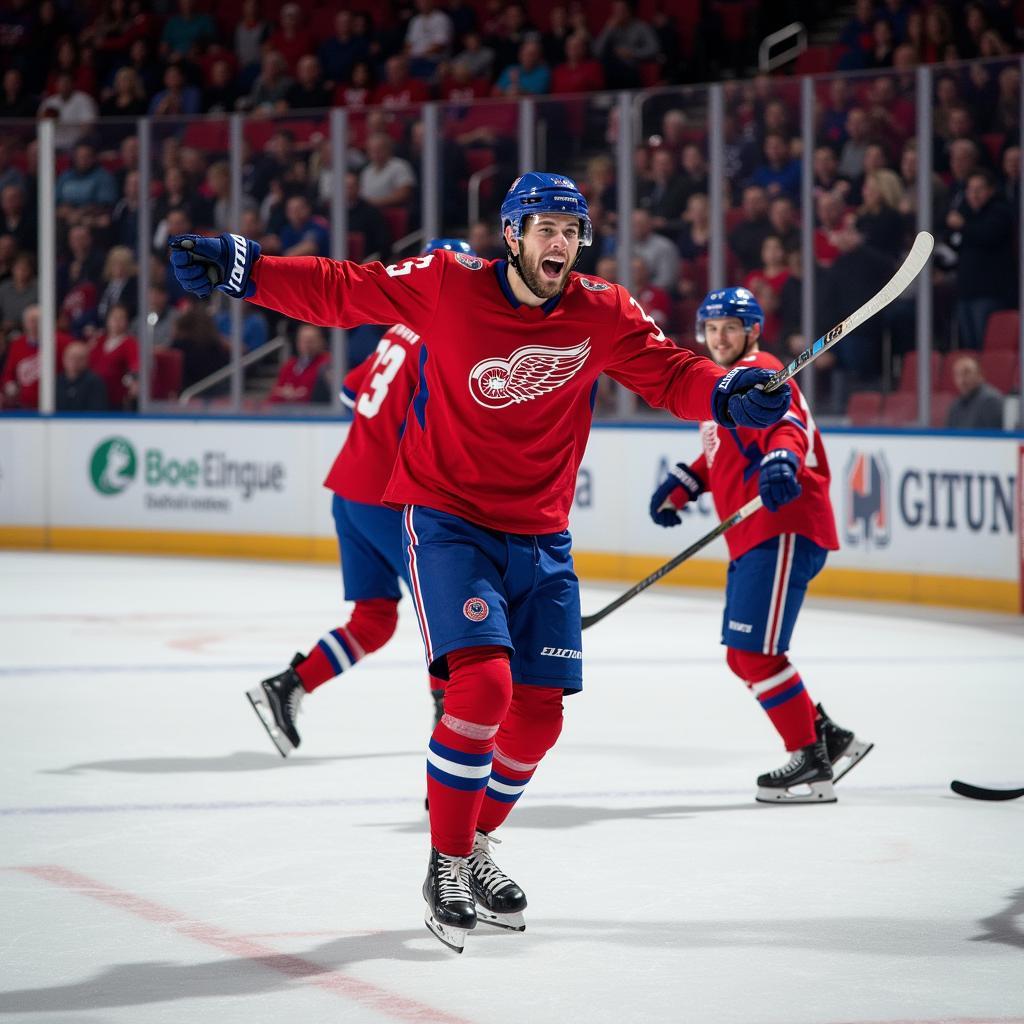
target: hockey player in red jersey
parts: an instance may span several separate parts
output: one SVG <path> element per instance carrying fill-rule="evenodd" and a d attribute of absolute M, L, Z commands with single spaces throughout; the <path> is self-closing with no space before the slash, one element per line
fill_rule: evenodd
<path fill-rule="evenodd" d="M 298 652 L 288 668 L 248 691 L 248 699 L 283 758 L 301 744 L 295 718 L 303 698 L 325 682 L 351 670 L 362 658 L 386 645 L 397 627 L 400 580 L 410 587 L 403 547 L 401 513 L 382 505 L 383 494 L 391 474 L 410 403 L 419 379 L 419 335 L 403 324 L 395 324 L 383 336 L 373 356 L 363 361 L 346 375 L 342 399 L 353 409 L 353 419 L 344 443 L 324 483 L 333 494 L 332 512 L 336 527 L 346 600 L 356 605 L 347 623 L 327 632 L 305 656 Z M 433 239 L 424 247 L 423 256 L 441 249 L 473 256 L 472 248 L 460 239 Z M 429 677 L 437 724 L 443 712 L 443 680 Z"/>
<path fill-rule="evenodd" d="M 515 180 L 500 208 L 507 259 L 492 261 L 441 251 L 386 267 L 307 257 L 262 257 L 257 243 L 236 235 L 173 238 L 171 261 L 181 285 L 202 298 L 215 286 L 229 294 L 322 326 L 401 322 L 427 338 L 419 350 L 419 381 L 384 502 L 402 510 L 407 560 L 428 667 L 446 678 L 445 712 L 428 745 L 427 772 L 432 847 L 424 889 L 427 927 L 443 942 L 459 952 L 477 919 L 521 931 L 527 898 L 493 860 L 493 831 L 503 822 L 561 731 L 563 696 L 582 689 L 579 591 L 571 557 L 568 515 L 589 431 L 598 379 L 601 372 L 679 417 L 761 429 L 778 421 L 790 403 L 788 386 L 770 394 L 762 389 L 771 374 L 755 367 L 738 367 L 724 375 L 712 361 L 674 346 L 622 287 L 572 272 L 581 247 L 593 239 L 586 201 L 571 179 L 532 171 Z"/>
<path fill-rule="evenodd" d="M 758 777 L 758 802 L 835 802 L 833 781 L 841 777 L 872 748 L 830 720 L 819 703 L 815 708 L 798 671 L 787 658 L 790 637 L 809 582 L 823 567 L 828 551 L 839 548 L 829 493 L 830 472 L 823 443 L 803 394 L 792 384 L 792 402 L 784 417 L 767 430 L 756 432 L 707 420 L 700 425 L 704 452 L 689 465 L 679 462 L 651 497 L 650 510 L 655 523 L 668 527 L 682 522 L 677 510 L 709 490 L 722 520 L 760 493 L 765 508 L 725 533 L 730 555 L 722 638 L 729 667 L 755 695 L 792 755 L 787 765 Z M 728 370 L 753 365 L 773 372 L 782 368 L 777 358 L 758 349 L 765 316 L 752 293 L 742 287 L 709 292 L 698 310 L 696 332 L 718 364 Z"/>

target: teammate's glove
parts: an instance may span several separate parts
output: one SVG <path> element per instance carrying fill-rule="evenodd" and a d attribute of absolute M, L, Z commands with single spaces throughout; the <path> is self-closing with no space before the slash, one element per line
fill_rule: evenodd
<path fill-rule="evenodd" d="M 234 234 L 224 233 L 216 237 L 191 234 L 173 236 L 169 241 L 171 251 L 170 260 L 175 277 L 186 291 L 201 298 L 208 298 L 215 287 L 234 298 L 244 298 L 253 294 L 256 288 L 250 281 L 252 270 L 261 252 L 259 243 Z"/>
<path fill-rule="evenodd" d="M 774 392 L 764 392 L 763 387 L 774 374 L 770 370 L 752 367 L 735 367 L 718 381 L 712 393 L 712 415 L 719 424 L 729 427 L 765 428 L 780 420 L 788 409 L 791 401 L 791 390 L 788 384 L 784 384 Z"/>
<path fill-rule="evenodd" d="M 766 453 L 760 461 L 758 485 L 760 495 L 765 508 L 772 512 L 801 495 L 802 488 L 797 478 L 799 467 L 799 458 L 787 448 L 778 448 Z"/>
<path fill-rule="evenodd" d="M 650 503 L 650 514 L 653 521 L 664 528 L 678 525 L 682 522 L 677 510 L 692 500 L 696 500 L 705 488 L 700 480 L 695 476 L 689 466 L 680 462 L 670 471 L 668 476 L 653 493 Z"/>

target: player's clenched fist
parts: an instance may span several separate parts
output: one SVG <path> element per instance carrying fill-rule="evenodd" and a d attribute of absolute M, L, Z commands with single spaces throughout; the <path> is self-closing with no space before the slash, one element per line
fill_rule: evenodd
<path fill-rule="evenodd" d="M 712 402 L 712 413 L 718 423 L 727 427 L 765 428 L 780 420 L 789 408 L 791 400 L 791 389 L 787 383 L 770 393 L 762 390 L 773 375 L 773 371 L 752 367 L 736 367 L 719 380 L 713 391 Z"/>
<path fill-rule="evenodd" d="M 215 287 L 234 298 L 243 298 L 253 294 L 255 288 L 250 282 L 251 272 L 262 250 L 259 243 L 236 234 L 224 233 L 216 237 L 191 234 L 173 236 L 169 242 L 171 252 L 170 259 L 174 274 L 180 285 L 188 292 L 202 298 L 207 298 Z"/>
<path fill-rule="evenodd" d="M 799 459 L 795 453 L 785 448 L 777 448 L 765 454 L 759 463 L 758 489 L 765 508 L 772 512 L 800 496 L 802 489 L 797 477 L 800 468 Z"/>
<path fill-rule="evenodd" d="M 666 478 L 653 493 L 650 504 L 650 514 L 653 521 L 663 527 L 677 526 L 682 522 L 677 510 L 692 500 L 696 500 L 705 488 L 703 484 L 686 463 L 678 462 Z"/>

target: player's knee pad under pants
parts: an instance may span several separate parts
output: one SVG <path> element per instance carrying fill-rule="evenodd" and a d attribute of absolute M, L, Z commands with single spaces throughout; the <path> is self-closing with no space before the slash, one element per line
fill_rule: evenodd
<path fill-rule="evenodd" d="M 749 686 L 766 680 L 785 670 L 790 663 L 786 654 L 769 655 L 728 647 L 726 653 L 727 664 L 734 674 Z"/>
<path fill-rule="evenodd" d="M 397 601 L 384 598 L 357 600 L 346 628 L 362 649 L 363 654 L 367 654 L 377 650 L 385 645 L 395 632 L 398 620 Z"/>

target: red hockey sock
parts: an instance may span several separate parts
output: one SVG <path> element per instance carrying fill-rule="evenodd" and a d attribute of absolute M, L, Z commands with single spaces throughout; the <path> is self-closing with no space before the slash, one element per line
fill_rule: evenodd
<path fill-rule="evenodd" d="M 555 744 L 562 729 L 562 692 L 561 688 L 514 684 L 511 705 L 496 737 L 491 774 L 477 821 L 477 830 L 491 832 L 506 820 L 543 757 Z"/>
<path fill-rule="evenodd" d="M 453 856 L 467 856 L 472 850 L 475 830 L 489 777 L 496 734 L 508 711 L 513 689 L 507 649 L 495 646 L 480 646 L 448 653 L 449 681 L 445 689 L 445 714 L 431 736 L 427 756 L 427 787 L 432 845 L 441 852 Z"/>
<path fill-rule="evenodd" d="M 350 669 L 366 655 L 382 647 L 392 637 L 397 625 L 397 601 L 390 599 L 367 599 L 356 602 L 348 623 L 325 634 L 302 662 L 295 668 L 306 692 L 311 692 L 320 685 Z"/>
<path fill-rule="evenodd" d="M 769 655 L 727 648 L 727 662 L 734 673 L 741 678 L 756 697 L 784 742 L 787 751 L 793 751 L 814 743 L 816 739 L 815 721 L 817 716 L 816 710 L 796 668 L 791 664 L 785 654 Z"/>

